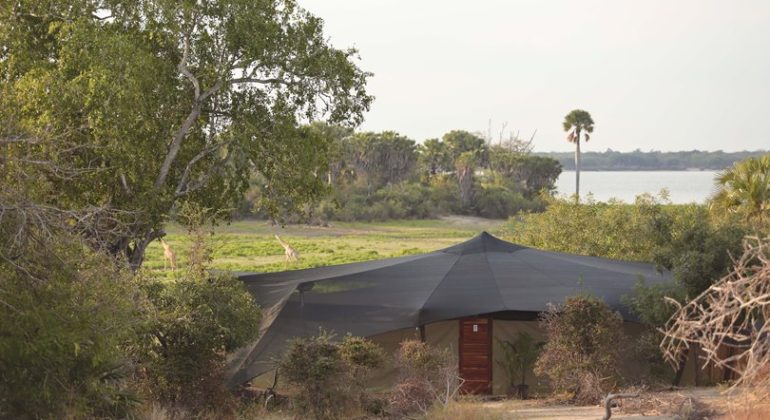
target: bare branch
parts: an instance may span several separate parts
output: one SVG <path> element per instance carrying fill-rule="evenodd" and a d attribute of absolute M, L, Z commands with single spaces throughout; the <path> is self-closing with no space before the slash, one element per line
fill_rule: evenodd
<path fill-rule="evenodd" d="M 735 372 L 740 376 L 732 387 L 752 387 L 763 392 L 770 392 L 770 237 L 763 239 L 751 237 L 744 240 L 744 254 L 735 261 L 733 270 L 689 303 L 679 308 L 662 331 L 665 336 L 661 344 L 665 357 L 671 364 L 678 364 L 691 345 L 697 345 L 703 351 L 703 367 L 709 364 Z M 732 349 L 726 356 L 724 349 Z"/>

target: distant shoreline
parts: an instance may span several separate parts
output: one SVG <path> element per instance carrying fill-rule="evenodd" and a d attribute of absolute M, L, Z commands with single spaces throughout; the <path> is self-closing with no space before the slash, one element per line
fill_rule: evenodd
<path fill-rule="evenodd" d="M 596 168 L 587 169 L 581 168 L 581 172 L 719 172 L 725 169 L 712 169 L 708 168 L 702 169 L 656 169 L 642 168 L 636 169 L 632 168 L 628 169 L 615 168 L 609 169 L 594 169 Z M 562 172 L 575 172 L 574 167 L 569 169 L 563 169 Z"/>
<path fill-rule="evenodd" d="M 770 153 L 769 151 L 744 151 L 738 152 L 708 151 L 650 152 L 635 151 L 631 152 L 618 152 L 610 150 L 602 152 L 585 152 L 581 154 L 581 171 L 679 171 L 683 172 L 712 171 L 719 171 L 731 167 L 734 163 L 750 157 L 757 157 Z M 568 171 L 575 169 L 574 152 L 534 152 L 535 155 L 553 158 L 562 164 L 563 170 Z"/>

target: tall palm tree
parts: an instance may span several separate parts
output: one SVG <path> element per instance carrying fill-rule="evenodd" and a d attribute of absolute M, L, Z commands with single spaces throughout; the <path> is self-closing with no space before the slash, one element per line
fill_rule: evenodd
<path fill-rule="evenodd" d="M 594 128 L 594 122 L 591 116 L 587 111 L 576 109 L 565 116 L 563 124 L 564 131 L 568 133 L 567 140 L 576 144 L 575 158 L 576 180 L 576 188 L 575 193 L 578 200 L 579 198 L 580 170 L 580 148 L 581 134 L 586 142 L 590 139 L 590 133 L 592 133 Z"/>
<path fill-rule="evenodd" d="M 719 174 L 716 179 L 718 189 L 713 199 L 714 204 L 725 208 L 730 211 L 742 213 L 749 222 L 755 221 L 761 229 L 767 221 L 766 217 L 770 215 L 770 154 L 761 157 L 751 158 L 738 162 L 731 168 Z"/>

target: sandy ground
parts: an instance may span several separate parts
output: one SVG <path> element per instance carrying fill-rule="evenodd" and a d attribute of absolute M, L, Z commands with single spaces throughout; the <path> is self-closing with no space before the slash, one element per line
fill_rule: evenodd
<path fill-rule="evenodd" d="M 579 407 L 567 405 L 550 404 L 541 400 L 515 401 L 491 402 L 483 403 L 487 407 L 496 411 L 503 409 L 505 413 L 504 418 L 513 420 L 522 419 L 551 420 L 596 420 L 604 417 L 604 408 L 599 406 L 587 406 Z M 730 396 L 723 394 L 718 388 L 699 388 L 697 389 L 688 389 L 665 394 L 692 397 L 715 411 L 715 416 L 709 418 L 740 419 L 745 417 L 739 415 L 731 415 L 729 407 Z M 673 415 L 662 415 L 651 412 L 625 412 L 615 407 L 611 419 L 626 420 L 634 419 L 657 420 L 671 420 L 681 418 Z"/>

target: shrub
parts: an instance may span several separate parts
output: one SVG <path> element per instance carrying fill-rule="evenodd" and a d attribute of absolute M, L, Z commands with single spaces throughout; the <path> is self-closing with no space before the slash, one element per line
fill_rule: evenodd
<path fill-rule="evenodd" d="M 88 251 L 82 242 L 66 235 L 43 237 L 30 232 L 13 260 L 0 257 L 0 418 L 81 418 L 126 417 L 134 408 L 137 398 L 129 379 L 133 370 L 125 344 L 136 340 L 135 326 L 141 321 L 145 306 L 140 294 L 130 281 L 130 274 L 117 267 L 109 257 Z M 0 222 L 0 243 L 6 239 L 4 226 Z M 0 256 L 6 257 L 6 243 L 1 243 Z"/>
<path fill-rule="evenodd" d="M 521 193 L 512 191 L 504 187 L 494 186 L 487 186 L 478 190 L 475 206 L 477 214 L 482 217 L 498 219 L 506 218 L 521 212 L 526 212 L 542 210 L 544 206 L 537 198 L 533 199 L 525 198 Z"/>
<path fill-rule="evenodd" d="M 356 410 L 366 410 L 377 411 L 381 409 L 375 400 L 369 398 L 364 389 L 367 375 L 371 369 L 379 367 L 384 363 L 384 353 L 381 348 L 367 339 L 348 335 L 339 343 L 333 343 L 333 336 L 322 330 L 318 336 L 294 339 L 277 367 L 288 383 L 299 390 L 294 402 L 300 411 L 311 414 L 315 419 L 333 419 Z"/>
<path fill-rule="evenodd" d="M 723 220 L 712 217 L 706 206 L 692 204 L 684 205 L 672 205 L 648 195 L 640 195 L 634 204 L 626 204 L 618 202 L 600 203 L 591 202 L 577 203 L 573 200 L 549 199 L 547 210 L 541 213 L 512 218 L 506 226 L 507 233 L 506 237 L 514 242 L 543 249 L 624 260 L 649 262 L 671 271 L 677 282 L 682 285 L 692 298 L 704 290 L 716 279 L 727 273 L 731 266 L 730 254 L 737 255 L 741 252 L 741 239 L 748 230 L 733 219 Z"/>
<path fill-rule="evenodd" d="M 143 377 L 148 383 L 151 396 L 160 400 L 201 408 L 213 405 L 228 395 L 224 388 L 221 375 L 226 353 L 234 350 L 255 339 L 259 331 L 260 311 L 240 281 L 229 275 L 210 275 L 205 272 L 198 274 L 190 271 L 187 276 L 173 280 L 141 279 L 140 283 L 155 308 L 155 316 L 144 326 L 144 337 L 138 349 L 140 358 L 144 364 Z"/>
<path fill-rule="evenodd" d="M 535 371 L 548 377 L 556 393 L 566 393 L 578 403 L 597 403 L 606 392 L 613 388 L 623 344 L 622 319 L 603 302 L 595 298 L 587 296 L 568 297 L 562 306 L 551 306 L 541 315 L 540 324 L 547 331 L 548 339 L 541 354 L 536 363 Z"/>
<path fill-rule="evenodd" d="M 669 381 L 674 378 L 672 369 L 665 361 L 659 345 L 663 338 L 663 334 L 658 331 L 675 312 L 676 307 L 664 299 L 668 297 L 683 303 L 686 299 L 684 287 L 676 283 L 668 283 L 648 285 L 641 279 L 634 287 L 634 295 L 622 297 L 622 301 L 646 325 L 646 329 L 642 334 L 635 338 L 633 348 L 634 360 L 638 360 L 641 375 L 638 379 L 642 382 L 653 384 L 663 381 Z"/>
<path fill-rule="evenodd" d="M 390 413 L 401 417 L 416 413 L 426 414 L 430 408 L 436 404 L 445 406 L 451 403 L 459 392 L 460 378 L 457 369 L 457 362 L 448 349 L 439 349 L 415 340 L 403 341 L 395 359 L 399 369 L 400 379 L 391 393 L 390 404 Z"/>

